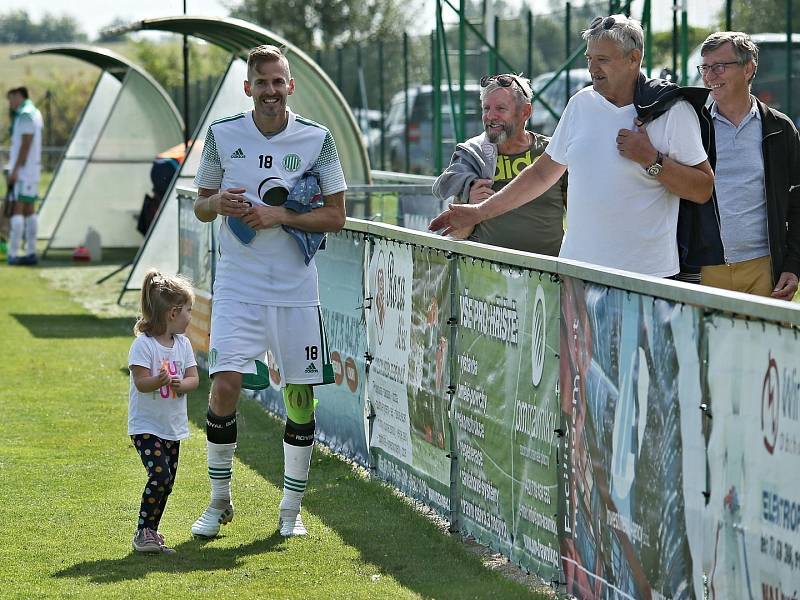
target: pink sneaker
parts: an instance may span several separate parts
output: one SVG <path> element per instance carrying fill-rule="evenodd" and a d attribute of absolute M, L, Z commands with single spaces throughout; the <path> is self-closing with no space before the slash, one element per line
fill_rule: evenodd
<path fill-rule="evenodd" d="M 176 552 L 173 548 L 167 547 L 164 543 L 164 537 L 160 533 L 148 528 L 138 529 L 132 541 L 132 545 L 135 551 L 146 553 L 154 553 L 173 554 Z"/>

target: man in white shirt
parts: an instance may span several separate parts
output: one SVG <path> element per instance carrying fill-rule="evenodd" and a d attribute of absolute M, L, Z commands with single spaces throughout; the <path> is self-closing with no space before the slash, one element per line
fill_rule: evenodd
<path fill-rule="evenodd" d="M 192 527 L 193 534 L 211 537 L 233 518 L 231 487 L 233 458 L 237 440 L 236 409 L 244 378 L 260 372 L 267 349 L 272 351 L 282 381 L 287 417 L 283 446 L 284 460 L 284 495 L 280 505 L 279 529 L 282 536 L 307 535 L 299 510 L 307 482 L 315 431 L 313 386 L 334 381 L 319 306 L 317 271 L 312 256 L 307 263 L 297 241 L 284 227 L 310 232 L 336 232 L 345 224 L 344 177 L 334 141 L 327 128 L 293 113 L 287 106 L 287 99 L 295 90 L 287 59 L 278 47 L 266 45 L 251 50 L 248 60 L 248 78 L 244 83 L 244 93 L 253 99 L 254 110 L 215 121 L 209 128 L 195 182 L 199 190 L 194 213 L 204 223 L 223 216 L 219 236 L 219 257 L 215 274 L 208 370 L 213 380 L 207 416 L 208 473 L 211 485 L 211 503 Z M 291 189 L 309 172 L 317 175 L 324 205 L 309 212 L 296 213 L 283 206 Z"/>
<path fill-rule="evenodd" d="M 9 161 L 6 167 L 6 175 L 10 198 L 13 202 L 8 243 L 8 265 L 33 265 L 37 263 L 36 250 L 37 226 L 37 217 L 35 211 L 41 168 L 41 152 L 43 121 L 41 113 L 29 98 L 28 90 L 24 86 L 8 90 L 7 96 L 12 117 L 11 124 L 11 139 Z M 21 245 L 25 250 L 20 254 Z"/>
<path fill-rule="evenodd" d="M 674 277 L 680 270 L 676 233 L 680 198 L 704 204 L 713 192 L 713 173 L 702 143 L 698 115 L 686 100 L 678 100 L 666 112 L 641 127 L 633 101 L 643 57 L 643 32 L 639 23 L 622 15 L 595 18 L 583 35 L 587 42 L 586 58 L 594 86 L 579 91 L 569 102 L 545 153 L 505 188 L 480 204 L 451 206 L 431 222 L 430 229 L 445 233 L 489 219 L 536 199 L 569 169 L 569 186 L 565 235 L 559 257 L 660 277 Z"/>

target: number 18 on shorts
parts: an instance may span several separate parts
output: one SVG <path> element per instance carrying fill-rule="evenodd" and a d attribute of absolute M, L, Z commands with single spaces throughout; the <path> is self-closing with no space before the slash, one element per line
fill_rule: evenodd
<path fill-rule="evenodd" d="M 243 373 L 256 373 L 255 360 L 264 360 L 267 350 L 271 350 L 273 366 L 279 371 L 281 386 L 287 383 L 303 383 L 313 385 L 333 383 L 333 374 L 321 312 L 318 306 L 302 307 L 265 306 L 249 304 L 231 300 L 215 300 L 212 309 L 211 334 L 209 358 L 209 370 L 211 374 L 223 371 L 233 371 Z"/>

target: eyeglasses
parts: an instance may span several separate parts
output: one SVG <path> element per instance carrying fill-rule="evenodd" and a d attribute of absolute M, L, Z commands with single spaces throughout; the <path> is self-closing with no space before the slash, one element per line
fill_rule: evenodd
<path fill-rule="evenodd" d="M 597 16 L 590 22 L 589 26 L 589 30 L 592 31 L 601 28 L 605 30 L 611 29 L 616 23 L 616 21 L 613 16 Z"/>
<path fill-rule="evenodd" d="M 527 98 L 531 98 L 528 92 L 515 75 L 507 74 L 501 74 L 499 75 L 487 75 L 480 78 L 480 86 L 484 88 L 488 86 L 492 81 L 496 81 L 499 86 L 506 88 L 510 87 L 515 83 Z"/>
<path fill-rule="evenodd" d="M 730 62 L 717 63 L 710 65 L 699 65 L 696 67 L 699 74 L 703 77 L 709 70 L 717 75 L 721 75 L 725 72 L 727 65 L 736 65 L 741 64 L 737 61 Z"/>

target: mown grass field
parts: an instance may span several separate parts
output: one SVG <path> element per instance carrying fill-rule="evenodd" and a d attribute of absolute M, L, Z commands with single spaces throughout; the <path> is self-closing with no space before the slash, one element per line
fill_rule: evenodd
<path fill-rule="evenodd" d="M 281 426 L 253 401 L 242 401 L 234 485 L 235 519 L 216 540 L 193 539 L 188 529 L 208 499 L 203 426 L 208 382 L 190 397 L 191 438 L 182 444 L 180 472 L 160 529 L 178 552 L 173 556 L 133 554 L 130 544 L 145 472 L 126 435 L 127 359 L 133 321 L 132 302 L 122 308 L 114 304 L 123 273 L 98 287 L 94 281 L 114 268 L 112 264 L 91 268 L 48 262 L 38 268 L 0 266 L 0 354 L 0 409 L 4 415 L 0 448 L 0 522 L 0 596 L 11 598 L 67 597 L 92 598 L 125 598 L 150 596 L 244 598 L 550 598 L 546 588 L 538 593 L 485 567 L 482 559 L 458 539 L 449 535 L 382 484 L 367 479 L 335 456 L 316 450 L 304 509 L 310 537 L 282 539 L 275 529 L 282 477 Z"/>

